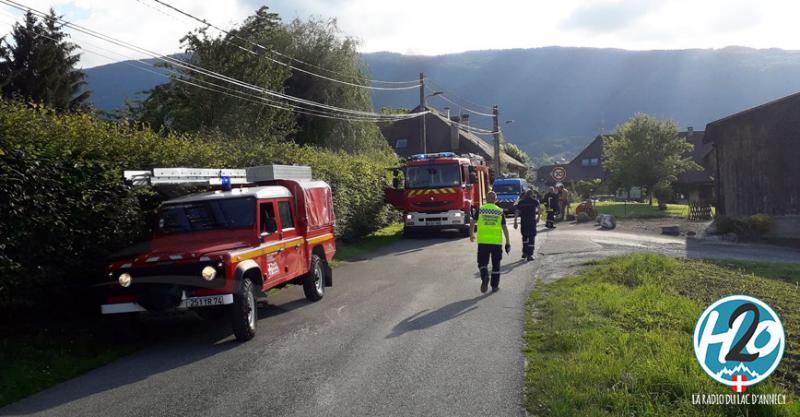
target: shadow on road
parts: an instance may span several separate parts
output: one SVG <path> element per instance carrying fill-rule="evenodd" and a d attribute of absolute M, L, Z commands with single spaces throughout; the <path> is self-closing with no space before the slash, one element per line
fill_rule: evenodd
<path fill-rule="evenodd" d="M 491 295 L 491 293 L 486 293 L 471 299 L 463 300 L 451 303 L 433 311 L 423 310 L 403 320 L 392 329 L 392 333 L 386 336 L 387 339 L 397 337 L 409 332 L 429 328 L 458 317 L 478 308 L 477 303 L 481 300 Z"/>
<path fill-rule="evenodd" d="M 130 341 L 137 340 L 144 347 L 143 351 L 121 359 L 56 386 L 52 389 L 35 394 L 27 400 L 12 404 L 0 410 L 0 416 L 31 414 L 41 412 L 96 394 L 145 380 L 152 376 L 198 362 L 240 346 L 233 336 L 226 312 L 220 312 L 219 317 L 211 319 L 199 319 L 192 313 L 177 314 L 169 316 L 147 318 L 133 325 L 121 320 L 119 324 L 128 323 L 124 332 L 129 334 L 125 337 Z M 303 297 L 280 305 L 267 304 L 258 306 L 258 321 L 293 311 L 310 303 Z"/>

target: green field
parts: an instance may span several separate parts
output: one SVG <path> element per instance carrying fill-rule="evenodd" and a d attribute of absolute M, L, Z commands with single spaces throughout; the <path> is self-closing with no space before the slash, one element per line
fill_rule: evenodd
<path fill-rule="evenodd" d="M 597 202 L 593 204 L 598 214 L 609 214 L 619 218 L 684 218 L 688 217 L 688 205 L 676 204 L 667 204 L 667 210 L 659 210 L 657 205 L 650 205 L 646 203 L 627 202 Z"/>
<path fill-rule="evenodd" d="M 547 284 L 538 284 L 530 298 L 526 334 L 528 367 L 526 373 L 527 396 L 526 405 L 531 415 L 542 416 L 780 416 L 800 415 L 800 383 L 800 340 L 797 336 L 800 331 L 800 268 L 740 263 L 731 264 L 681 260 L 655 255 L 633 255 L 601 261 L 580 275 Z M 715 382 L 702 371 L 694 356 L 692 345 L 692 333 L 697 319 L 708 304 L 725 295 L 750 294 L 770 304 L 781 316 L 788 337 L 786 351 L 780 366 L 768 380 L 749 389 L 751 393 L 786 393 L 789 405 L 767 406 L 701 406 L 690 403 L 693 393 L 731 393 L 730 389 Z"/>

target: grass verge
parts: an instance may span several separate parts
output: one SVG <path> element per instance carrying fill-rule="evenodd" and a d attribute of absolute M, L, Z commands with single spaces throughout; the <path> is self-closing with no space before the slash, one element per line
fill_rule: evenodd
<path fill-rule="evenodd" d="M 383 228 L 369 235 L 349 244 L 343 244 L 337 245 L 337 251 L 331 266 L 335 267 L 341 262 L 356 259 L 402 238 L 403 224 L 395 224 Z"/>
<path fill-rule="evenodd" d="M 771 266 L 738 264 L 733 267 L 708 262 L 680 260 L 657 255 L 633 255 L 604 260 L 577 276 L 538 286 L 530 296 L 526 335 L 528 368 L 526 372 L 527 409 L 534 416 L 779 416 L 800 415 L 800 337 L 800 291 L 796 283 L 755 275 L 761 273 L 772 276 L 776 269 Z M 769 379 L 749 389 L 750 393 L 786 393 L 789 404 L 770 406 L 696 406 L 691 403 L 693 393 L 731 393 L 730 389 L 715 382 L 702 371 L 694 356 L 692 345 L 692 333 L 697 319 L 706 306 L 720 297 L 731 294 L 750 294 L 770 304 L 782 318 L 787 336 L 787 346 L 782 364 Z"/>
<path fill-rule="evenodd" d="M 133 344 L 120 344 L 112 342 L 100 320 L 63 323 L 58 326 L 37 328 L 35 332 L 18 329 L 3 329 L 3 334 L 7 335 L 13 332 L 13 337 L 0 337 L 0 407 L 16 401 L 49 387 L 77 376 L 134 352 L 139 347 Z"/>
<path fill-rule="evenodd" d="M 626 202 L 597 202 L 593 204 L 598 214 L 608 214 L 613 215 L 618 218 L 684 218 L 688 217 L 688 205 L 676 204 L 667 204 L 667 210 L 659 210 L 657 205 L 650 205 L 646 203 Z"/>
<path fill-rule="evenodd" d="M 63 323 L 51 324 L 46 327 L 32 326 L 28 329 L 10 328 L 0 328 L 0 407 L 12 403 L 51 386 L 70 379 L 132 353 L 141 347 L 139 343 L 117 341 L 112 329 L 107 329 L 104 321 L 98 318 L 90 320 L 71 320 Z M 351 244 L 339 245 L 332 266 L 340 262 L 355 259 L 401 238 L 403 226 L 398 224 L 386 227 Z"/>

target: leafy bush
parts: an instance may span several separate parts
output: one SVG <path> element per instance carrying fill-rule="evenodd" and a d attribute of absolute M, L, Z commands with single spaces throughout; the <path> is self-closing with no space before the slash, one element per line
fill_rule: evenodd
<path fill-rule="evenodd" d="M 741 239 L 746 240 L 751 240 L 760 238 L 767 234 L 772 230 L 773 222 L 771 217 L 765 214 L 757 214 L 747 217 L 721 217 L 717 219 L 716 225 L 717 233 L 721 234 L 734 233 Z"/>
<path fill-rule="evenodd" d="M 163 135 L 149 130 L 101 120 L 90 114 L 58 115 L 47 109 L 35 108 L 0 100 L 0 210 L 4 214 L 0 223 L 0 310 L 14 304 L 33 304 L 75 286 L 85 286 L 102 278 L 103 268 L 108 255 L 149 236 L 153 211 L 162 200 L 152 189 L 127 187 L 122 181 L 122 169 L 146 169 L 161 166 L 240 167 L 275 163 L 308 165 L 313 168 L 315 177 L 327 181 L 332 187 L 337 218 L 337 236 L 345 240 L 353 240 L 388 224 L 389 211 L 383 202 L 382 189 L 386 184 L 384 167 L 396 165 L 396 155 L 381 153 L 353 155 L 286 143 L 230 139 L 218 136 Z"/>

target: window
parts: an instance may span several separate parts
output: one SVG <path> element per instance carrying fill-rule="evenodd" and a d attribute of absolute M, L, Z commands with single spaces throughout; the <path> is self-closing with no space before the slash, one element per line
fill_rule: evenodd
<path fill-rule="evenodd" d="M 581 164 L 583 166 L 589 166 L 590 162 L 590 160 L 588 159 L 582 159 Z"/>
<path fill-rule="evenodd" d="M 443 165 L 416 166 L 407 168 L 406 173 L 406 188 L 430 188 L 460 186 L 461 182 L 461 170 L 459 166 L 454 164 L 450 165 Z"/>
<path fill-rule="evenodd" d="M 278 207 L 281 221 L 282 230 L 290 229 L 294 227 L 293 222 L 292 213 L 290 207 L 289 202 L 283 201 L 278 203 Z"/>
<path fill-rule="evenodd" d="M 599 158 L 592 158 L 590 161 L 590 165 L 593 166 L 598 166 L 599 164 Z"/>
<path fill-rule="evenodd" d="M 275 216 L 274 207 L 272 203 L 264 203 L 260 205 L 260 221 L 261 233 L 266 232 L 271 234 L 277 232 L 277 226 Z"/>
<path fill-rule="evenodd" d="M 158 221 L 158 228 L 161 233 L 177 233 L 224 229 L 244 228 L 253 226 L 255 219 L 255 207 L 253 198 L 235 198 L 172 204 L 164 205 L 159 212 Z"/>
<path fill-rule="evenodd" d="M 407 139 L 398 139 L 395 144 L 395 148 L 398 149 L 405 149 L 407 146 Z"/>

